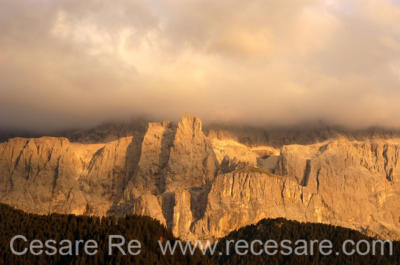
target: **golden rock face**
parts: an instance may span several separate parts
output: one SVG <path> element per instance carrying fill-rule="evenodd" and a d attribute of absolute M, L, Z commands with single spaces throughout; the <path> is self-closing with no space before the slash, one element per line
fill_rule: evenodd
<path fill-rule="evenodd" d="M 167 122 L 149 124 L 144 135 L 134 135 L 105 143 L 93 144 L 74 143 L 65 138 L 44 137 L 40 138 L 14 138 L 0 145 L 0 201 L 29 212 L 45 214 L 54 212 L 97 215 L 101 216 L 110 214 L 123 215 L 132 213 L 151 216 L 172 229 L 175 235 L 189 240 L 218 238 L 240 227 L 255 223 L 264 218 L 282 217 L 307 222 L 319 222 L 348 227 L 385 238 L 400 239 L 400 207 L 398 203 L 400 196 L 400 139 L 368 139 L 359 141 L 337 138 L 309 145 L 286 145 L 279 149 L 263 145 L 250 147 L 232 138 L 208 137 L 202 132 L 201 120 L 186 114 L 178 124 Z"/>

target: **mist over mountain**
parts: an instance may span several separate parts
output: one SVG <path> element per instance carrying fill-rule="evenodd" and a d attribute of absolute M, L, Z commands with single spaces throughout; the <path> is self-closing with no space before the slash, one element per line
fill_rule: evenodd
<path fill-rule="evenodd" d="M 61 0 L 57 1 L 3 0 L 0 5 L 0 127 L 4 129 L 53 130 L 94 126 L 104 120 L 127 119 L 132 115 L 149 115 L 154 120 L 165 119 L 177 121 L 183 112 L 195 113 L 208 122 L 233 122 L 253 125 L 266 124 L 289 125 L 318 120 L 350 127 L 388 126 L 399 127 L 398 104 L 400 100 L 400 42 L 399 38 L 400 6 L 398 0 L 317 0 L 295 1 L 291 0 L 217 1 L 212 0 L 168 1 L 117 0 L 111 5 L 107 0 Z"/>
<path fill-rule="evenodd" d="M 323 121 L 302 123 L 291 125 L 263 124 L 249 125 L 248 123 L 220 122 L 210 122 L 205 121 L 203 125 L 203 129 L 206 135 L 218 138 L 231 138 L 247 145 L 269 145 L 277 147 L 289 144 L 310 144 L 326 140 L 340 136 L 345 136 L 351 139 L 386 138 L 400 137 L 400 129 L 395 128 L 375 126 L 363 128 L 356 128 L 330 124 Z M 20 130 L 0 129 L 0 142 L 4 142 L 8 139 L 15 137 L 39 137 L 44 136 L 67 137 L 71 142 L 90 143 L 101 143 L 116 140 L 120 138 L 144 133 L 149 122 L 154 121 L 149 117 L 133 118 L 123 121 L 111 121 L 103 122 L 97 125 L 72 129 L 68 128 L 60 130 L 51 130 L 47 129 L 37 130 Z"/>
<path fill-rule="evenodd" d="M 342 240 L 346 234 L 362 238 L 400 239 L 400 0 L 55 0 L 0 0 L 0 225 L 13 234 L 13 215 L 26 233 L 33 231 L 42 237 L 47 226 L 36 230 L 39 223 L 56 226 L 51 235 L 87 233 L 90 225 L 98 230 L 97 237 L 112 229 L 124 229 L 133 235 L 145 237 L 147 254 L 138 262 L 156 264 L 165 259 L 154 248 L 156 237 L 179 238 L 187 242 L 224 240 L 230 237 L 251 239 L 259 236 L 329 236 Z M 272 264 L 393 264 L 393 258 L 353 257 L 340 259 L 286 258 L 281 255 L 270 260 Z M 242 259 L 238 256 L 193 259 L 179 256 L 167 258 L 165 264 L 263 264 L 258 257 Z M 0 261 L 31 264 L 42 263 L 43 257 L 18 259 L 3 252 L 6 240 L 1 236 Z M 74 259 L 55 257 L 51 264 L 84 263 L 87 256 Z M 89 258 L 89 263 L 125 264 L 132 260 L 115 256 L 101 263 Z M 139 224 L 140 229 L 131 230 L 131 222 Z"/>

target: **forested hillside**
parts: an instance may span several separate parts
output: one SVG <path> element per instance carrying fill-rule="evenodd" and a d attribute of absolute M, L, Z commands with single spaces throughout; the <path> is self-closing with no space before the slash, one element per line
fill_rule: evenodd
<path fill-rule="evenodd" d="M 358 255 L 347 256 L 342 253 L 341 246 L 345 240 L 351 239 L 356 242 L 363 240 L 370 242 L 376 239 L 367 237 L 359 232 L 352 230 L 334 226 L 321 224 L 303 223 L 281 219 L 265 219 L 255 225 L 251 225 L 240 229 L 219 240 L 214 255 L 210 255 L 208 250 L 205 255 L 198 249 L 194 255 L 187 254 L 183 255 L 181 251 L 176 251 L 174 255 L 163 255 L 158 241 L 164 242 L 169 240 L 173 243 L 177 239 L 173 237 L 172 233 L 157 221 L 149 217 L 138 216 L 132 215 L 120 218 L 108 217 L 102 218 L 96 217 L 52 214 L 48 215 L 38 215 L 25 213 L 0 203 L 0 264 L 26 264 L 58 264 L 62 265 L 71 264 L 144 264 L 209 264 L 242 265 L 268 264 L 279 265 L 309 265 L 313 264 L 324 265 L 346 264 L 357 265 L 373 265 L 400 264 L 399 257 L 400 246 L 399 242 L 393 242 L 393 255 L 389 255 L 389 248 L 383 247 L 385 255 L 381 255 L 381 248 L 376 247 L 376 254 Z M 307 254 L 301 254 L 299 248 L 297 254 L 287 255 L 282 254 L 281 247 L 276 255 L 269 255 L 264 252 L 260 255 L 249 252 L 245 255 L 235 254 L 234 244 L 240 240 L 250 243 L 256 240 L 264 243 L 269 240 L 280 242 L 287 239 L 294 243 L 298 240 L 304 240 L 308 242 L 312 240 L 320 242 L 325 239 L 330 240 L 334 246 L 332 255 L 321 255 L 316 248 L 314 254 L 310 255 L 310 247 Z M 36 239 L 43 241 L 54 239 L 57 243 L 64 239 L 68 239 L 72 241 L 93 239 L 98 243 L 98 251 L 96 255 L 86 255 L 81 246 L 79 255 L 75 255 L 75 247 L 72 255 L 33 255 L 29 252 L 25 255 L 18 256 L 11 253 L 10 248 L 10 240 L 16 235 L 24 235 L 29 241 L 25 243 L 20 239 L 15 245 L 16 251 L 22 251 L 25 247 L 29 249 L 29 243 Z M 115 250 L 112 255 L 108 255 L 108 235 L 122 235 L 128 240 L 135 239 L 141 242 L 141 253 L 137 255 L 122 255 L 120 251 Z M 261 242 L 254 250 L 258 252 L 262 250 Z M 230 246 L 229 254 L 227 251 L 228 244 Z M 227 244 L 227 240 L 234 243 Z M 243 248 L 239 250 L 243 254 Z"/>
<path fill-rule="evenodd" d="M 375 248 L 375 255 L 372 254 L 373 244 L 374 240 L 380 240 L 374 238 L 368 237 L 361 233 L 350 229 L 325 224 L 307 223 L 303 223 L 281 219 L 265 219 L 254 225 L 247 226 L 231 233 L 221 240 L 217 252 L 226 253 L 226 241 L 232 240 L 236 242 L 240 240 L 251 242 L 257 239 L 263 242 L 270 240 L 281 242 L 284 240 L 289 240 L 294 244 L 285 244 L 291 246 L 293 254 L 296 248 L 296 241 L 300 240 L 306 242 L 306 246 L 299 242 L 297 250 L 297 255 L 284 255 L 280 253 L 288 252 L 288 250 L 283 248 L 278 248 L 277 255 L 268 255 L 264 253 L 261 255 L 238 255 L 231 251 L 232 255 L 223 255 L 212 258 L 216 263 L 227 265 L 231 264 L 250 265 L 258 264 L 273 265 L 344 265 L 377 265 L 400 264 L 399 254 L 400 248 L 399 242 L 393 242 L 393 255 L 389 255 L 389 249 L 388 244 L 384 244 L 382 249 L 380 244 L 376 243 Z M 310 255 L 311 245 L 311 241 L 321 242 L 324 240 L 328 240 L 332 242 L 333 248 L 331 255 L 324 255 L 319 252 L 317 245 L 319 243 L 314 243 L 314 254 Z M 356 242 L 364 241 L 360 245 L 360 253 L 366 253 L 366 242 L 370 243 L 370 250 L 369 254 L 363 255 L 357 255 L 356 246 L 346 243 L 346 252 L 356 251 L 354 255 L 346 255 L 343 253 L 342 246 L 347 239 Z M 259 246 L 254 252 L 258 252 L 261 250 Z"/>
<path fill-rule="evenodd" d="M 74 264 L 85 264 L 89 265 L 106 264 L 114 265 L 123 264 L 197 264 L 207 264 L 200 261 L 205 258 L 199 253 L 193 256 L 190 255 L 184 256 L 177 252 L 175 256 L 168 255 L 162 255 L 158 244 L 158 240 L 175 240 L 171 232 L 165 228 L 157 221 L 149 217 L 131 215 L 121 218 L 108 217 L 104 218 L 84 216 L 66 215 L 53 214 L 46 216 L 25 213 L 22 211 L 14 209 L 4 204 L 0 204 L 0 264 L 9 265 L 15 264 L 34 265 L 57 264 L 61 265 Z M 10 250 L 10 240 L 17 234 L 24 235 L 30 241 L 34 239 L 38 239 L 44 242 L 49 239 L 53 239 L 58 242 L 63 239 L 67 239 L 73 242 L 76 240 L 87 240 L 92 239 L 98 242 L 98 253 L 92 256 L 86 255 L 81 248 L 79 255 L 56 255 L 50 256 L 45 254 L 36 256 L 29 253 L 22 256 L 13 255 Z M 141 242 L 141 253 L 138 255 L 129 255 L 123 256 L 117 248 L 112 255 L 108 255 L 107 237 L 110 235 L 123 235 L 127 241 L 135 239 Z M 29 247 L 29 241 L 26 244 L 17 246 L 19 251 L 24 247 Z"/>

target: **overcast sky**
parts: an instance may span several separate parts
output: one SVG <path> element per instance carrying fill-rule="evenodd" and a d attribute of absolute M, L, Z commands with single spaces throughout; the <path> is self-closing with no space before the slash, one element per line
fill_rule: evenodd
<path fill-rule="evenodd" d="M 395 0 L 177 0 L 0 0 L 0 128 L 53 129 L 95 124 L 104 120 L 121 119 L 144 114 L 167 119 L 175 119 L 185 112 L 193 113 L 204 119 L 243 122 L 256 124 L 273 123 L 288 124 L 306 121 L 319 120 L 346 125 L 361 126 L 379 125 L 400 127 L 400 2 Z"/>

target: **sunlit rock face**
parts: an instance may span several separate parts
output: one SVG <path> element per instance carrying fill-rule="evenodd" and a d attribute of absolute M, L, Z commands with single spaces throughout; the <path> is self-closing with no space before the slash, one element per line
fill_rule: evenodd
<path fill-rule="evenodd" d="M 186 114 L 178 124 L 170 122 L 149 123 L 145 132 L 104 143 L 86 144 L 71 142 L 65 138 L 44 137 L 40 138 L 14 138 L 0 144 L 0 201 L 30 212 L 43 214 L 54 213 L 65 213 L 99 215 L 116 215 L 135 214 L 151 216 L 173 230 L 175 235 L 187 239 L 214 239 L 225 235 L 234 229 L 257 222 L 261 219 L 280 217 L 308 222 L 321 222 L 353 228 L 368 234 L 393 239 L 400 239 L 400 139 L 366 139 L 360 142 L 341 137 L 309 145 L 287 145 L 277 148 L 266 145 L 256 145 L 248 146 L 230 137 L 215 137 L 215 133 L 207 136 L 203 133 L 201 120 Z"/>

